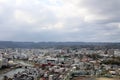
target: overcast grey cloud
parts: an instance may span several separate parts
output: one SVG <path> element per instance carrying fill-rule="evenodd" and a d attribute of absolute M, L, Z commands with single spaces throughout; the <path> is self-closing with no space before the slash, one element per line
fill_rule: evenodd
<path fill-rule="evenodd" d="M 119 17 L 120 11 L 120 0 L 0 0 L 0 40 L 11 41 L 63 41 L 76 41 L 95 42 L 119 42 L 120 40 L 120 36 L 119 38 L 120 32 L 120 15 Z"/>

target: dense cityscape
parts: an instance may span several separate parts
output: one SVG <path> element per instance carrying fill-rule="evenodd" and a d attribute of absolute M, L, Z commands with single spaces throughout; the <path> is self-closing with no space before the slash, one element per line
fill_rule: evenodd
<path fill-rule="evenodd" d="M 0 80 L 120 80 L 120 0 L 0 0 Z"/>
<path fill-rule="evenodd" d="M 23 48 L 1 48 L 0 51 L 0 80 L 120 80 L 120 49 L 108 49 L 102 48 L 104 49 L 99 49 L 95 47 L 94 49 L 90 49 L 88 45 L 88 48 L 73 48 L 69 47 L 55 48 L 39 48 L 41 49 L 35 48 L 31 49 Z"/>

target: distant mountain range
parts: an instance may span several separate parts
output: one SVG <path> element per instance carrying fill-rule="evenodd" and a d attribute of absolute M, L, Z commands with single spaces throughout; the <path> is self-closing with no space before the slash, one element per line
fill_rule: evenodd
<path fill-rule="evenodd" d="M 96 47 L 113 48 L 118 48 L 119 50 L 120 46 L 120 43 L 105 42 L 21 42 L 7 41 L 0 41 L 0 48 L 47 48 L 54 47 L 58 48 L 67 47 L 72 47 L 81 48 L 82 47 L 84 48 L 93 47 L 91 48 Z"/>

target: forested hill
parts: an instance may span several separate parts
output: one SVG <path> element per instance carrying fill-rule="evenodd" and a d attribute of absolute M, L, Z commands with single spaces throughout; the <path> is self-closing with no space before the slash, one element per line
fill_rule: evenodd
<path fill-rule="evenodd" d="M 120 43 L 112 43 L 108 42 L 110 43 L 106 42 L 20 42 L 6 41 L 0 41 L 0 48 L 43 48 L 56 47 L 57 48 L 68 47 L 83 48 L 89 48 L 87 47 L 92 48 L 98 47 L 103 48 L 115 48 L 120 49 Z"/>

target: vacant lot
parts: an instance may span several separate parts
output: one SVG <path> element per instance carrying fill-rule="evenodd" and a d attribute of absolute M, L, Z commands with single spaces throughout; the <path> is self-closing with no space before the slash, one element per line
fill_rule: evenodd
<path fill-rule="evenodd" d="M 120 79 L 110 78 L 102 78 L 104 77 L 100 78 L 96 78 L 84 77 L 76 77 L 73 79 L 71 80 L 120 80 Z"/>
<path fill-rule="evenodd" d="M 120 79 L 110 78 L 98 78 L 95 80 L 120 80 Z"/>

